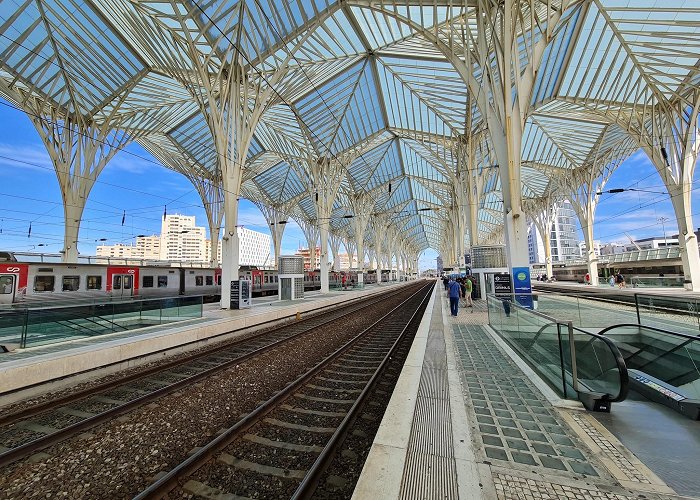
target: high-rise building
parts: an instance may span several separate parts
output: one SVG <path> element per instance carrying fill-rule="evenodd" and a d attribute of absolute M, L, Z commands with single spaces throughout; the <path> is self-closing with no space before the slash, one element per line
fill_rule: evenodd
<path fill-rule="evenodd" d="M 304 257 L 304 269 L 309 270 L 320 269 L 320 247 L 316 246 L 316 254 L 312 264 L 311 257 L 311 252 L 309 248 L 300 248 L 296 251 L 295 255 L 300 255 Z"/>
<path fill-rule="evenodd" d="M 219 263 L 221 262 L 222 250 L 222 242 L 219 238 L 217 245 L 217 262 Z M 211 240 L 207 239 L 205 243 L 206 243 L 206 261 L 210 261 L 211 259 L 210 255 L 211 245 Z"/>
<path fill-rule="evenodd" d="M 534 221 L 528 221 L 528 246 L 529 262 L 530 264 L 537 263 L 544 263 L 546 258 L 544 248 L 543 239 L 538 231 Z"/>
<path fill-rule="evenodd" d="M 275 267 L 274 256 L 272 249 L 272 239 L 269 234 L 253 231 L 243 227 L 238 227 L 237 232 L 239 240 L 239 261 L 240 265 L 246 265 L 264 267 Z"/>
<path fill-rule="evenodd" d="M 565 201 L 558 205 L 556 216 L 551 232 L 550 241 L 552 257 L 552 261 L 562 261 L 579 259 L 578 240 L 576 233 L 575 223 L 577 216 L 570 202 Z"/>
<path fill-rule="evenodd" d="M 551 229 L 550 236 L 551 256 L 553 262 L 560 261 L 580 259 L 578 240 L 575 227 L 576 215 L 574 210 L 570 202 L 565 201 L 558 205 L 557 211 Z M 528 224 L 528 250 L 530 263 L 541 263 L 545 262 L 545 252 L 543 240 L 533 221 Z"/>
<path fill-rule="evenodd" d="M 160 259 L 164 260 L 186 262 L 206 262 L 206 231 L 204 227 L 199 227 L 195 226 L 195 217 L 175 214 L 166 216 L 162 223 L 160 253 Z"/>
<path fill-rule="evenodd" d="M 136 238 L 135 257 L 152 260 L 156 260 L 160 259 L 160 250 L 161 240 L 160 236 L 154 235 L 149 236 L 141 236 Z"/>
<path fill-rule="evenodd" d="M 206 237 L 206 229 L 195 225 L 195 217 L 174 214 L 166 216 L 162 223 L 162 231 L 160 236 L 156 235 L 137 237 L 135 245 L 118 244 L 109 246 L 103 245 L 97 247 L 97 256 L 131 258 L 139 258 L 153 260 L 163 260 L 177 262 L 210 262 L 210 241 Z M 274 255 L 271 248 L 272 240 L 270 235 L 241 227 L 237 229 L 239 240 L 239 265 L 264 266 L 273 266 Z M 219 239 L 217 247 L 219 263 L 222 255 L 221 249 L 222 243 Z"/>

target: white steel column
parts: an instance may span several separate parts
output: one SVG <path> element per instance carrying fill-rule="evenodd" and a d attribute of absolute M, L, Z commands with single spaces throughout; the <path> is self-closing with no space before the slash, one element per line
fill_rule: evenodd
<path fill-rule="evenodd" d="M 650 118 L 656 130 L 650 131 L 641 124 L 636 127 L 631 126 L 635 131 L 641 131 L 641 145 L 658 171 L 670 195 L 678 227 L 680 251 L 684 270 L 685 288 L 694 291 L 700 290 L 700 258 L 697 239 L 694 232 L 695 227 L 692 218 L 692 189 L 694 174 L 700 148 L 700 139 L 697 125 L 700 108 L 700 92 L 696 92 L 692 106 L 682 103 L 656 111 L 658 115 Z M 659 144 L 657 135 L 661 137 L 661 143 Z"/>
<path fill-rule="evenodd" d="M 106 165 L 120 149 L 126 146 L 133 139 L 122 132 L 111 128 L 119 124 L 114 116 L 108 116 L 101 125 L 89 118 L 76 113 L 68 116 L 53 108 L 47 111 L 42 109 L 30 110 L 31 106 L 27 104 L 27 111 L 51 159 L 61 191 L 64 213 L 64 238 L 62 254 L 62 261 L 68 263 L 76 263 L 78 258 L 79 230 L 85 205 L 94 184 Z M 121 103 L 120 99 L 115 106 L 114 115 Z"/>
<path fill-rule="evenodd" d="M 341 179 L 344 174 L 344 168 L 340 161 L 333 159 L 321 158 L 316 161 L 310 160 L 309 167 L 315 190 L 312 194 L 316 209 L 317 219 L 320 236 L 320 262 L 321 284 L 321 293 L 329 293 L 329 272 L 328 243 L 330 220 L 335 200 L 340 184 Z"/>
<path fill-rule="evenodd" d="M 601 146 L 605 143 L 608 129 L 605 129 L 599 139 L 591 163 L 578 168 L 561 181 L 570 189 L 569 199 L 579 220 L 586 244 L 588 270 L 591 285 L 595 286 L 599 285 L 598 268 L 598 257 L 595 253 L 594 242 L 594 230 L 595 212 L 600 198 L 597 193 L 602 191 L 608 180 L 617 166 L 626 159 L 629 147 L 626 140 L 605 149 Z"/>
<path fill-rule="evenodd" d="M 276 269 L 279 264 L 279 259 L 281 252 L 281 243 L 289 214 L 288 206 L 282 207 L 278 205 L 267 205 L 263 203 L 256 203 L 256 205 L 264 216 L 271 234 L 272 239 L 274 256 L 273 264 Z"/>
<path fill-rule="evenodd" d="M 315 264 L 317 249 L 317 244 L 319 237 L 319 228 L 312 223 L 301 219 L 297 219 L 297 222 L 306 238 L 310 256 L 309 270 L 312 271 L 315 269 Z"/>
<path fill-rule="evenodd" d="M 336 272 L 340 270 L 340 247 L 342 242 L 341 237 L 335 234 L 331 233 L 329 236 L 329 241 L 332 255 L 333 259 L 332 264 L 332 270 Z"/>
<path fill-rule="evenodd" d="M 357 264 L 358 260 L 356 258 L 356 243 L 350 238 L 345 238 L 343 242 L 348 256 L 348 262 L 349 260 L 348 267 L 349 269 L 358 268 L 359 270 L 359 265 Z"/>

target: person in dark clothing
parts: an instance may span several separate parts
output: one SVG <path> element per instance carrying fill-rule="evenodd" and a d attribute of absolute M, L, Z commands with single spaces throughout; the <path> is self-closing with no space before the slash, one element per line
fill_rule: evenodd
<path fill-rule="evenodd" d="M 458 314 L 459 300 L 461 296 L 461 288 L 459 283 L 454 280 L 450 280 L 448 284 L 449 288 L 448 289 L 449 294 L 450 306 L 452 316 L 457 316 Z"/>
<path fill-rule="evenodd" d="M 510 317 L 511 308 L 510 299 L 508 298 L 502 298 L 502 303 L 506 317 Z"/>
<path fill-rule="evenodd" d="M 446 291 L 448 290 L 449 282 L 449 278 L 448 280 L 447 276 L 443 276 L 443 284 Z"/>

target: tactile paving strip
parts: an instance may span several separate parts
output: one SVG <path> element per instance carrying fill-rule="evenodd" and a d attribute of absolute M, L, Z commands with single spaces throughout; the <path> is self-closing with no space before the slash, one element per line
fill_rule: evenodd
<path fill-rule="evenodd" d="M 444 338 L 440 301 L 435 299 L 418 392 L 399 498 L 406 500 L 436 498 L 457 498 L 457 487 L 450 408 L 446 350 Z"/>
<path fill-rule="evenodd" d="M 475 325 L 453 325 L 453 329 L 468 413 L 478 428 L 479 452 L 482 460 L 518 469 L 531 471 L 534 467 L 543 468 L 542 472 L 570 477 L 593 476 L 608 476 L 601 465 L 590 455 L 583 444 L 575 437 L 566 424 L 539 392 L 525 377 L 523 373 L 490 337 L 483 327 Z"/>

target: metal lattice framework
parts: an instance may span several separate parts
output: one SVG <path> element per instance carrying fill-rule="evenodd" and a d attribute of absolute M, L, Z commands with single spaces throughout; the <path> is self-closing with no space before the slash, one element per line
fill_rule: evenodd
<path fill-rule="evenodd" d="M 244 195 L 265 208 L 269 221 L 283 213 L 349 240 L 363 254 L 368 242 L 376 252 L 388 227 L 401 254 L 416 255 L 429 246 L 456 260 L 465 244 L 501 238 L 504 217 L 532 206 L 555 189 L 568 193 L 609 173 L 638 147 L 647 152 L 672 195 L 681 231 L 692 229 L 687 192 L 698 154 L 697 125 L 700 102 L 700 9 L 683 0 L 657 0 L 636 8 L 634 0 L 404 0 L 287 0 L 189 1 L 178 0 L 7 0 L 0 2 L 0 94 L 32 116 L 53 158 L 67 205 L 79 205 L 78 197 L 87 198 L 91 184 L 76 188 L 72 180 L 91 176 L 93 182 L 115 149 L 135 139 L 167 166 L 190 177 L 211 210 L 209 226 L 236 225 L 235 200 Z M 74 162 L 90 162 L 88 175 Z M 74 219 L 81 207 L 66 215 Z"/>

